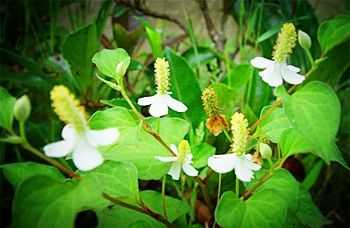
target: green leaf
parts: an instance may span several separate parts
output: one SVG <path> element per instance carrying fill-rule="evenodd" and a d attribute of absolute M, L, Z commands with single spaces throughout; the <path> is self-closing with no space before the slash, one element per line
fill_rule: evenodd
<path fill-rule="evenodd" d="M 329 20 L 320 25 L 318 32 L 318 39 L 320 43 L 323 53 L 324 54 L 325 54 L 334 47 L 343 42 L 350 39 L 350 16 L 346 15 L 341 15 L 343 16 L 338 16 L 331 20 Z"/>
<path fill-rule="evenodd" d="M 13 227 L 74 227 L 75 218 L 77 213 L 87 208 L 97 199 L 101 197 L 101 194 L 98 190 L 98 186 L 93 178 L 86 176 L 79 181 L 74 180 L 66 181 L 59 181 L 47 176 L 35 176 L 25 180 L 19 185 L 15 196 L 12 208 L 12 213 L 14 218 L 13 223 Z"/>
<path fill-rule="evenodd" d="M 169 61 L 170 67 L 170 80 L 171 90 L 174 98 L 179 100 L 185 104 L 188 108 L 187 112 L 181 113 L 176 113 L 172 111 L 170 113 L 171 116 L 181 116 L 190 121 L 195 128 L 197 128 L 201 121 L 205 120 L 205 115 L 201 103 L 201 91 L 197 80 L 194 73 L 186 60 L 182 57 L 176 54 L 172 49 L 166 48 L 165 51 L 165 58 Z"/>
<path fill-rule="evenodd" d="M 133 210 L 121 207 L 117 205 L 110 209 L 106 209 L 102 211 L 97 213 L 100 222 L 99 226 L 104 227 L 128 227 L 132 224 L 142 221 L 146 223 L 151 225 L 151 227 L 165 227 L 165 225 L 156 220 L 149 216 Z M 178 218 L 184 215 L 190 211 L 190 206 L 183 201 L 167 196 L 165 198 L 167 213 L 168 221 L 173 222 Z M 157 213 L 163 215 L 162 198 L 161 193 L 154 191 L 147 190 L 140 193 L 142 200 L 148 208 Z"/>
<path fill-rule="evenodd" d="M 332 156 L 332 148 L 334 143 L 340 120 L 340 103 L 334 91 L 327 85 L 320 82 L 315 81 L 309 83 L 289 97 L 282 98 L 283 100 L 285 112 L 293 127 L 300 135 L 304 139 L 313 146 L 314 150 L 313 153 L 325 160 L 328 165 Z"/>
<path fill-rule="evenodd" d="M 21 162 L 17 163 L 14 163 L 1 165 L 0 168 L 2 168 L 4 174 L 8 181 L 15 187 L 16 187 L 25 180 L 31 177 L 39 175 L 45 175 L 49 176 L 49 177 L 59 181 L 63 181 L 65 178 L 60 171 L 55 168 L 51 166 L 36 163 L 32 162 L 25 162 L 19 163 Z"/>
<path fill-rule="evenodd" d="M 92 23 L 81 28 L 67 36 L 62 46 L 62 53 L 65 59 L 69 62 L 75 81 L 76 85 L 79 90 L 81 94 L 85 94 L 88 86 L 91 84 L 91 80 L 93 76 L 93 68 L 91 60 L 94 54 L 97 50 L 100 44 L 100 40 L 97 32 L 96 23 Z"/>
<path fill-rule="evenodd" d="M 281 26 L 279 23 L 278 25 L 272 28 L 264 33 L 260 36 L 258 37 L 256 42 L 259 43 L 260 43 L 268 39 L 279 32 L 281 27 Z"/>
<path fill-rule="evenodd" d="M 265 120 L 260 123 L 255 134 L 258 135 L 265 135 L 267 139 L 275 143 L 281 142 L 280 141 L 280 139 L 283 133 L 284 132 L 292 127 L 283 109 L 284 108 L 276 108 Z M 263 108 L 263 109 L 260 116 L 263 116 L 271 107 L 272 106 L 267 106 Z"/>
<path fill-rule="evenodd" d="M 181 200 L 168 196 L 167 197 L 166 195 L 165 200 L 167 211 L 167 217 L 170 222 L 172 222 L 183 215 L 184 215 L 189 212 L 191 208 L 190 207 L 187 203 Z M 159 214 L 164 215 L 163 213 L 162 200 L 162 194 L 156 191 L 147 190 L 141 192 L 141 197 L 144 203 L 152 210 L 158 213 Z"/>
<path fill-rule="evenodd" d="M 215 154 L 215 149 L 216 148 L 206 143 L 202 143 L 198 145 L 196 145 L 191 147 L 191 151 L 193 156 L 193 166 L 196 168 L 201 168 L 207 166 L 207 161 L 209 157 Z"/>
<path fill-rule="evenodd" d="M 249 64 L 241 64 L 233 68 L 233 70 L 228 73 L 228 77 L 229 85 L 234 88 L 238 89 L 241 88 L 247 84 L 251 78 L 254 70 Z"/>
<path fill-rule="evenodd" d="M 334 88 L 339 82 L 341 78 L 344 74 L 346 70 L 350 67 L 350 61 L 348 61 L 350 58 L 350 52 L 345 50 L 350 50 L 350 40 L 349 40 L 333 48 L 327 53 L 327 57 L 321 62 L 319 64 L 315 70 L 311 72 L 310 76 L 305 81 L 311 81 L 316 80 L 325 82 Z"/>
<path fill-rule="evenodd" d="M 127 54 L 131 55 L 141 36 L 142 36 L 144 31 L 142 26 L 133 31 L 128 31 L 121 25 L 117 23 L 113 25 L 113 30 L 114 40 L 115 40 L 118 47 L 124 49 L 129 53 Z"/>
<path fill-rule="evenodd" d="M 320 160 L 315 164 L 314 163 L 311 169 L 304 180 L 303 179 L 302 185 L 305 189 L 309 189 L 314 185 L 318 178 L 320 174 L 323 167 L 323 162 L 324 161 Z"/>
<path fill-rule="evenodd" d="M 153 54 L 155 58 L 157 57 L 161 57 L 163 56 L 162 37 L 162 33 L 154 28 L 153 27 L 148 21 L 140 17 L 136 17 L 139 21 L 144 27 L 146 31 L 147 39 L 151 47 L 152 51 Z"/>
<path fill-rule="evenodd" d="M 102 165 L 95 169 L 87 172 L 81 172 L 83 178 L 88 175 L 94 177 L 101 191 L 119 199 L 124 201 L 131 202 L 139 202 L 138 178 L 137 169 L 133 164 L 129 162 L 125 162 L 105 161 Z M 110 204 L 109 202 L 101 197 L 100 200 L 94 202 L 94 208 L 104 208 Z"/>
<path fill-rule="evenodd" d="M 15 98 L 9 94 L 7 90 L 5 88 L 1 87 L 0 88 L 0 102 L 1 106 L 0 119 L 0 127 L 2 127 L 10 131 L 12 130 L 13 116 L 13 108 L 16 101 L 16 98 Z"/>
<path fill-rule="evenodd" d="M 315 205 L 309 193 L 304 189 L 300 185 L 289 172 L 283 169 L 278 169 L 274 174 L 274 175 L 258 188 L 255 193 L 256 194 L 263 192 L 267 190 L 273 190 L 277 192 L 283 196 L 287 201 L 287 216 L 285 221 L 283 221 L 282 226 L 295 227 L 295 224 L 299 224 L 298 227 L 302 226 L 313 227 L 320 227 L 325 221 L 325 219 L 319 210 Z M 255 179 L 249 183 L 248 188 L 256 184 L 257 179 Z"/>
<path fill-rule="evenodd" d="M 166 174 L 169 169 L 171 164 L 158 161 L 154 156 L 172 156 L 156 139 L 144 130 L 140 122 L 134 119 L 131 115 L 128 110 L 122 107 L 116 107 L 102 111 L 98 111 L 90 118 L 90 126 L 95 129 L 102 129 L 107 127 L 115 127 L 119 129 L 121 135 L 117 142 L 113 145 L 105 148 L 102 153 L 105 159 L 117 161 L 130 161 L 138 168 L 138 174 L 140 179 L 159 179 Z M 189 124 L 184 120 L 177 118 L 165 118 L 152 118 L 146 119 L 156 132 L 157 131 L 159 119 L 159 133 L 161 137 L 167 145 L 173 144 L 177 145 L 182 140 L 189 130 Z"/>
<path fill-rule="evenodd" d="M 313 146 L 300 135 L 296 130 L 292 129 L 287 129 L 281 136 L 281 138 L 280 143 L 283 156 L 284 157 L 286 157 L 294 154 L 311 152 L 314 150 Z"/>
<path fill-rule="evenodd" d="M 97 67 L 99 71 L 105 75 L 110 77 L 116 79 L 116 81 L 119 81 L 120 77 L 124 75 L 118 75 L 116 69 L 118 64 L 122 64 L 119 66 L 122 66 L 126 70 L 130 63 L 130 57 L 126 51 L 123 49 L 119 48 L 114 50 L 104 49 L 98 52 L 93 56 L 92 61 Z"/>
<path fill-rule="evenodd" d="M 215 217 L 218 224 L 223 227 L 237 227 L 246 228 L 262 227 L 266 228 L 273 227 L 281 227 L 285 219 L 288 205 L 286 199 L 278 192 L 272 189 L 267 189 L 256 193 L 243 203 L 233 192 L 225 192 L 222 196 L 218 205 L 215 211 Z"/>
<path fill-rule="evenodd" d="M 215 50 L 212 49 L 207 47 L 197 47 L 198 53 L 198 59 L 196 55 L 193 47 L 191 47 L 182 54 L 182 57 L 186 58 L 186 59 L 191 67 L 194 68 L 198 67 L 198 64 L 201 65 L 210 63 L 213 59 L 218 58 L 218 55 Z"/>

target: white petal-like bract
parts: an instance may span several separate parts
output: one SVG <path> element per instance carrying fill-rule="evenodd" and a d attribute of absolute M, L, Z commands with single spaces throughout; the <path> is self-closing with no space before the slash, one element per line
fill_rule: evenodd
<path fill-rule="evenodd" d="M 290 84 L 299 84 L 303 82 L 305 78 L 305 77 L 297 73 L 296 73 L 295 69 L 291 70 L 286 64 L 283 64 L 281 67 L 281 71 L 282 77 L 284 80 Z"/>
<path fill-rule="evenodd" d="M 255 57 L 255 58 L 250 61 L 250 62 L 254 67 L 262 69 L 272 67 L 274 63 L 274 61 L 261 57 Z"/>
<path fill-rule="evenodd" d="M 208 160 L 208 166 L 213 170 L 218 173 L 226 173 L 231 171 L 235 168 L 236 162 L 238 158 L 237 158 L 236 154 L 225 154 L 221 155 L 215 155 L 211 156 Z"/>
<path fill-rule="evenodd" d="M 176 162 L 173 162 L 171 167 L 169 171 L 167 172 L 171 177 L 172 175 L 173 180 L 179 180 L 180 175 L 181 171 L 181 167 L 180 163 Z"/>
<path fill-rule="evenodd" d="M 169 95 L 167 95 L 167 103 L 168 107 L 175 111 L 179 112 L 183 112 L 187 111 L 187 107 L 181 102 L 173 98 Z"/>
<path fill-rule="evenodd" d="M 119 137 L 119 131 L 115 128 L 106 128 L 108 129 L 96 130 L 89 130 L 86 132 L 86 136 L 88 140 L 88 141 L 91 145 L 96 147 L 98 146 L 102 146 L 109 145 L 115 142 Z"/>
<path fill-rule="evenodd" d="M 137 103 L 139 104 L 137 105 L 145 106 L 149 105 L 153 103 L 154 103 L 154 101 L 157 96 L 157 93 L 156 95 L 147 97 L 139 98 Z"/>
<path fill-rule="evenodd" d="M 90 145 L 89 144 L 84 138 L 81 138 L 78 142 L 77 146 L 73 152 L 73 162 L 77 168 L 83 171 L 86 171 L 91 170 L 97 167 L 103 163 L 103 158 L 99 151 L 94 147 Z"/>
<path fill-rule="evenodd" d="M 253 179 L 254 175 L 253 171 L 259 170 L 262 167 L 252 161 L 252 156 L 249 154 L 238 156 L 234 153 L 232 154 L 214 155 L 209 158 L 208 161 L 208 166 L 216 172 L 219 173 L 226 173 L 231 171 L 235 168 L 235 173 L 238 179 L 245 182 L 249 182 Z"/>
<path fill-rule="evenodd" d="M 283 80 L 290 84 L 299 84 L 303 82 L 305 78 L 305 77 L 299 74 L 300 68 L 290 65 L 288 65 L 284 62 L 275 62 L 271 60 L 261 57 L 254 57 L 250 62 L 253 66 L 260 69 L 264 69 L 263 71 L 259 72 L 259 75 L 263 78 L 261 79 L 270 85 L 270 86 L 275 87 L 276 87 L 283 84 Z"/>
<path fill-rule="evenodd" d="M 142 106 L 150 105 L 150 107 L 149 112 L 151 116 L 156 117 L 160 117 L 168 114 L 168 108 L 170 108 L 175 111 L 180 112 L 184 112 L 188 109 L 187 108 L 183 103 L 173 98 L 168 94 L 163 95 L 158 94 L 149 97 L 145 97 L 138 99 L 138 104 Z"/>
<path fill-rule="evenodd" d="M 75 144 L 74 140 L 63 140 L 61 141 L 60 141 L 52 143 L 45 145 L 43 149 L 45 153 L 46 156 L 53 157 L 63 157 L 67 156 L 70 152 L 72 152 L 75 146 Z"/>
<path fill-rule="evenodd" d="M 162 162 L 173 162 L 178 160 L 177 157 L 169 157 L 171 156 L 167 157 L 159 156 L 155 156 L 156 159 Z"/>
<path fill-rule="evenodd" d="M 183 164 L 182 167 L 183 170 L 186 175 L 191 176 L 196 176 L 198 175 L 198 171 L 189 163 L 187 162 Z"/>

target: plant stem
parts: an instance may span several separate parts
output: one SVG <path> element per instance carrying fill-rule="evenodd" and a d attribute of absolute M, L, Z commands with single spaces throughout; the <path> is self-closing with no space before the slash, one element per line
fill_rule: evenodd
<path fill-rule="evenodd" d="M 259 179 L 258 183 L 256 184 L 250 189 L 244 192 L 240 198 L 240 199 L 244 201 L 245 200 L 249 198 L 255 190 L 259 187 L 266 181 L 271 177 L 273 176 L 273 172 L 270 172 L 270 171 L 266 173 L 263 177 Z"/>
<path fill-rule="evenodd" d="M 250 129 L 250 132 L 253 132 L 261 122 L 267 118 L 278 106 L 282 104 L 282 100 L 279 98 L 277 98 L 273 105 L 270 108 L 267 112 L 254 123 Z M 305 75 L 305 78 L 308 78 L 317 68 L 317 66 L 313 66 Z M 297 85 L 293 85 L 287 92 L 289 94 L 291 94 L 297 87 Z"/>
<path fill-rule="evenodd" d="M 150 209 L 145 205 L 141 202 L 140 205 L 142 207 L 138 207 L 134 205 L 126 203 L 107 194 L 103 192 L 102 195 L 103 197 L 111 202 L 123 207 L 148 215 L 164 224 L 168 227 L 175 227 L 174 225 L 161 215 L 155 212 Z"/>
<path fill-rule="evenodd" d="M 51 164 L 60 170 L 67 175 L 72 178 L 80 179 L 80 176 L 77 174 L 72 170 L 66 167 L 60 163 L 53 159 L 46 156 L 40 151 L 38 150 L 29 143 L 26 137 L 25 128 L 25 121 L 20 121 L 19 124 L 20 135 L 22 139 L 21 147 L 22 145 L 22 147 L 38 157 Z"/>
<path fill-rule="evenodd" d="M 174 156 L 176 156 L 176 155 L 171 149 L 164 141 L 153 129 L 146 121 L 143 115 L 139 112 L 137 110 L 130 99 L 129 98 L 123 88 L 120 92 L 129 105 L 133 111 L 142 122 L 144 127 L 145 127 L 145 130 L 150 134 L 159 142 Z"/>
<path fill-rule="evenodd" d="M 235 191 L 237 196 L 239 197 L 239 192 L 240 194 L 239 190 L 240 190 L 239 184 L 239 180 L 236 175 L 235 187 Z"/>
<path fill-rule="evenodd" d="M 166 175 L 164 175 L 162 183 L 162 204 L 164 217 L 167 219 L 167 215 L 166 204 L 165 192 L 166 180 Z"/>
<path fill-rule="evenodd" d="M 201 178 L 197 176 L 193 178 L 195 178 L 195 179 L 198 183 L 202 191 L 204 199 L 208 207 L 210 212 L 212 213 L 213 211 L 213 206 L 212 206 L 210 198 L 209 193 L 204 182 L 200 179 Z"/>
<path fill-rule="evenodd" d="M 46 156 L 41 152 L 35 148 L 26 141 L 21 144 L 23 148 L 27 150 L 38 157 L 49 163 L 57 168 L 67 175 L 72 178 L 80 179 L 80 176 L 77 174 L 72 170 L 64 166 L 60 163 L 53 159 Z"/>
<path fill-rule="evenodd" d="M 219 203 L 221 191 L 221 185 L 222 179 L 222 175 L 223 174 L 219 173 L 218 186 L 217 201 L 217 203 Z"/>
<path fill-rule="evenodd" d="M 231 137 L 229 135 L 226 129 L 224 128 L 223 127 L 223 131 L 228 141 L 231 143 L 233 142 Z"/>

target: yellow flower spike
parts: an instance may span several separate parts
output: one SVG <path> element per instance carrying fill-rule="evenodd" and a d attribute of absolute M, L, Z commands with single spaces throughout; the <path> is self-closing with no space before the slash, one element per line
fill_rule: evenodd
<path fill-rule="evenodd" d="M 297 35 L 296 30 L 293 24 L 291 23 L 285 23 L 282 27 L 275 45 L 274 47 L 273 56 L 273 60 L 280 63 L 285 62 L 288 57 L 292 52 L 292 50 L 295 46 L 296 45 Z"/>
<path fill-rule="evenodd" d="M 220 115 L 221 113 L 221 108 L 219 103 L 218 98 L 213 88 L 207 88 L 203 90 L 201 98 L 203 103 L 204 109 L 205 112 L 208 117 L 216 117 Z"/>
<path fill-rule="evenodd" d="M 247 121 L 242 113 L 238 113 L 236 112 L 231 118 L 231 129 L 233 137 L 233 142 L 231 146 L 232 150 L 232 152 L 237 154 L 239 156 L 245 154 L 245 151 L 248 144 L 249 131 L 248 128 L 248 121 Z"/>
<path fill-rule="evenodd" d="M 224 128 L 228 129 L 228 125 L 224 116 L 221 111 L 221 107 L 219 103 L 218 98 L 213 88 L 207 88 L 203 90 L 202 95 L 202 101 L 204 108 L 205 111 L 208 118 L 206 121 L 206 126 L 209 130 L 211 132 L 216 136 L 218 136 L 222 131 L 223 126 Z"/>
<path fill-rule="evenodd" d="M 178 161 L 181 165 L 182 164 L 185 162 L 187 155 L 191 153 L 190 145 L 189 144 L 187 140 L 182 140 L 178 146 Z"/>
<path fill-rule="evenodd" d="M 157 93 L 161 95 L 164 95 L 168 93 L 169 87 L 169 76 L 170 72 L 169 67 L 169 63 L 164 59 L 166 58 L 157 58 L 154 66 L 155 68 L 155 82 L 157 86 Z"/>
<path fill-rule="evenodd" d="M 50 94 L 52 102 L 52 107 L 54 108 L 54 112 L 58 115 L 59 119 L 67 124 L 72 124 L 78 134 L 82 133 L 86 131 L 87 127 L 87 115 L 85 109 L 70 91 L 66 87 L 62 85 L 58 85 L 53 88 Z"/>

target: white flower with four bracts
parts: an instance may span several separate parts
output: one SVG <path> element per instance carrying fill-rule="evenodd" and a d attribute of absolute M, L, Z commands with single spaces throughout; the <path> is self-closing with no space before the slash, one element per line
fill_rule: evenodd
<path fill-rule="evenodd" d="M 208 166 L 213 170 L 218 173 L 222 173 L 221 174 L 230 172 L 234 169 L 235 170 L 235 174 L 239 180 L 246 182 L 250 182 L 254 177 L 254 175 L 253 171 L 257 171 L 262 167 L 252 161 L 252 155 L 250 154 L 244 154 L 240 155 L 240 156 L 235 153 L 229 153 L 231 154 L 215 155 L 213 156 L 208 159 Z"/>
<path fill-rule="evenodd" d="M 196 176 L 198 175 L 198 171 L 192 166 L 192 160 L 193 156 L 191 153 L 187 153 L 183 151 L 178 151 L 175 145 L 171 143 L 170 148 L 174 153 L 177 156 L 166 156 L 168 157 L 160 156 L 155 156 L 155 158 L 162 162 L 172 162 L 172 164 L 170 170 L 166 173 L 172 176 L 173 180 L 179 180 L 180 174 L 182 169 L 186 175 L 191 176 Z"/>
<path fill-rule="evenodd" d="M 287 65 L 287 63 L 285 62 L 280 62 L 274 61 L 261 57 L 256 57 L 249 62 L 255 67 L 260 69 L 264 69 L 263 71 L 259 72 L 259 75 L 263 78 L 261 79 L 270 85 L 270 86 L 275 87 L 282 85 L 283 81 L 283 80 L 290 84 L 299 84 L 303 82 L 305 78 L 303 75 L 297 74 L 301 71 L 300 70 L 299 68 L 291 65 Z"/>
<path fill-rule="evenodd" d="M 101 130 L 93 130 L 89 129 L 82 133 L 78 134 L 74 129 L 73 125 L 69 124 L 63 128 L 62 132 L 62 136 L 63 140 L 57 142 L 51 143 L 47 145 L 43 148 L 46 155 L 50 157 L 64 157 L 71 153 L 74 165 L 79 169 L 83 171 L 87 171 L 93 169 L 97 167 L 103 163 L 103 158 L 97 147 L 109 145 L 115 142 L 119 137 L 119 133 L 117 129 L 113 128 L 109 128 Z"/>
<path fill-rule="evenodd" d="M 175 111 L 180 112 L 184 112 L 188 109 L 187 108 L 183 103 L 175 99 L 170 96 L 170 93 L 164 94 L 158 94 L 158 93 L 154 95 L 153 96 L 145 97 L 138 99 L 138 104 L 142 106 L 144 106 L 151 105 L 149 111 L 150 115 L 154 117 L 160 117 L 168 114 L 168 108 L 170 108 Z"/>
<path fill-rule="evenodd" d="M 262 57 L 256 57 L 249 62 L 255 67 L 261 69 L 265 69 L 258 74 L 263 78 L 261 79 L 271 86 L 276 87 L 283 84 L 283 80 L 290 84 L 299 84 L 303 82 L 305 78 L 304 76 L 299 74 L 300 70 L 299 68 L 291 65 L 287 65 L 287 59 L 291 53 L 296 44 L 297 36 L 295 28 L 292 23 L 285 23 L 282 27 L 277 39 L 272 56 L 273 61 Z"/>
<path fill-rule="evenodd" d="M 62 85 L 59 85 L 54 87 L 50 93 L 53 107 L 60 120 L 64 121 L 66 124 L 61 133 L 63 140 L 46 145 L 43 149 L 46 155 L 50 157 L 64 157 L 71 153 L 72 155 L 73 162 L 78 169 L 86 171 L 96 168 L 103 163 L 103 158 L 98 149 L 98 146 L 106 146 L 115 142 L 119 137 L 119 131 L 115 128 L 110 128 L 99 130 L 94 130 L 90 129 L 87 123 L 87 114 L 84 107 L 66 87 Z"/>
<path fill-rule="evenodd" d="M 169 73 L 170 75 L 169 67 L 169 63 L 165 59 L 161 58 L 157 58 L 155 62 L 155 80 L 157 87 L 157 94 L 153 95 L 154 96 L 145 97 L 138 99 L 138 105 L 144 106 L 151 105 L 149 111 L 150 115 L 156 117 L 160 117 L 168 114 L 168 107 L 175 111 L 180 112 L 184 112 L 188 109 L 183 103 L 175 99 L 170 96 L 171 92 L 169 92 Z"/>

